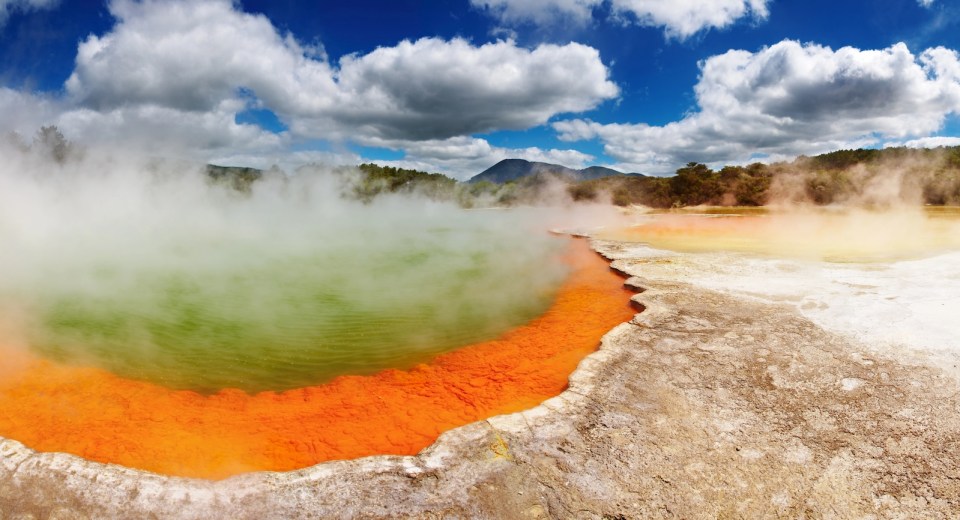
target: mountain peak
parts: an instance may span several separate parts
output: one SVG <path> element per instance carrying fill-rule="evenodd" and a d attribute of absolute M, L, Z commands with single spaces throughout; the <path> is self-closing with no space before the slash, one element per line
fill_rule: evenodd
<path fill-rule="evenodd" d="M 500 184 L 516 180 L 526 176 L 547 173 L 576 180 L 585 180 L 618 175 L 638 175 L 636 174 L 627 174 L 602 166 L 593 166 L 581 169 L 573 169 L 562 165 L 512 158 L 502 160 L 484 171 L 469 179 L 468 183 L 474 183 L 484 181 Z"/>

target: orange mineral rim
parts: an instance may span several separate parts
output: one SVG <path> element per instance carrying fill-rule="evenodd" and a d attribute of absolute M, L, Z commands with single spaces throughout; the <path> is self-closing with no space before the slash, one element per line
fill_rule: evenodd
<path fill-rule="evenodd" d="M 286 391 L 250 394 L 231 388 L 210 395 L 171 390 L 155 384 L 122 378 L 102 369 L 61 365 L 11 348 L 0 348 L 4 361 L 0 375 L 0 434 L 38 451 L 71 453 L 91 460 L 175 476 L 219 479 L 246 472 L 295 470 L 326 461 L 384 454 L 411 456 L 431 444 L 444 431 L 482 419 L 527 409 L 561 393 L 579 362 L 598 347 L 601 335 L 634 315 L 622 278 L 582 240 L 574 240 L 564 257 L 572 269 L 549 309 L 541 316 L 490 341 L 468 345 L 408 370 L 388 370 L 369 376 L 341 376 L 325 384 Z"/>

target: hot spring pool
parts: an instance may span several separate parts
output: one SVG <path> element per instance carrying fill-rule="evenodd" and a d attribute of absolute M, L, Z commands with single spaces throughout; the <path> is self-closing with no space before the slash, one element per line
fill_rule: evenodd
<path fill-rule="evenodd" d="M 282 471 L 303 468 L 323 461 L 381 454 L 415 454 L 451 428 L 498 415 L 528 409 L 563 391 L 573 370 L 585 356 L 594 351 L 605 332 L 632 317 L 634 310 L 627 304 L 631 292 L 623 287 L 623 280 L 582 240 L 567 246 L 562 261 L 571 269 L 545 313 L 488 341 L 460 346 L 407 370 L 388 369 L 369 375 L 344 375 L 323 384 L 286 390 L 251 393 L 229 388 L 210 393 L 176 390 L 146 381 L 124 378 L 103 369 L 51 362 L 17 351 L 7 352 L 0 344 L 0 411 L 0 436 L 13 438 L 39 451 L 61 451 L 89 459 L 172 475 L 206 478 L 222 478 L 244 472 L 265 470 Z"/>
<path fill-rule="evenodd" d="M 761 208 L 695 208 L 688 210 L 652 212 L 642 216 L 636 225 L 628 228 L 610 229 L 597 234 L 598 238 L 644 243 L 659 249 L 695 253 L 727 251 L 778 257 L 841 263 L 858 262 L 884 262 L 929 256 L 960 249 L 960 207 L 913 207 L 886 211 L 872 211 L 838 208 L 816 208 L 781 210 Z"/>
<path fill-rule="evenodd" d="M 66 250 L 35 267 L 38 276 L 27 287 L 5 287 L 6 307 L 19 306 L 24 321 L 23 336 L 31 350 L 50 359 L 76 364 L 93 364 L 123 376 L 155 382 L 169 387 L 209 391 L 232 387 L 250 391 L 287 389 L 326 381 L 337 375 L 370 373 L 390 367 L 405 368 L 455 346 L 479 341 L 527 321 L 546 310 L 564 271 L 555 259 L 559 240 L 534 236 L 523 237 L 524 249 L 535 254 L 515 256 L 510 251 L 522 237 L 501 230 L 513 216 L 505 214 L 463 214 L 438 222 L 411 220 L 398 227 L 378 220 L 353 224 L 354 240 L 345 240 L 327 233 L 298 230 L 300 238 L 249 235 L 247 230 L 220 230 L 216 236 L 171 236 L 149 249 L 118 255 Z"/>
<path fill-rule="evenodd" d="M 454 347 L 493 337 L 542 313 L 550 303 L 566 269 L 556 259 L 564 241 L 534 229 L 537 218 L 529 212 L 464 211 L 451 206 L 399 199 L 371 207 L 327 197 L 303 199 L 263 195 L 239 200 L 216 192 L 197 191 L 186 202 L 176 193 L 165 194 L 170 200 L 138 192 L 138 208 L 124 202 L 71 208 L 49 203 L 54 214 L 33 222 L 30 215 L 7 215 L 9 226 L 0 227 L 5 251 L 0 261 L 0 301 L 7 338 L 15 338 L 32 352 L 63 363 L 101 367 L 121 376 L 158 383 L 171 388 L 209 392 L 231 387 L 246 391 L 281 390 L 320 383 L 342 374 L 368 374 L 387 368 L 407 368 Z"/>
<path fill-rule="evenodd" d="M 210 188 L 186 176 L 113 176 L 103 179 L 25 179 L 0 176 L 0 335 L 0 434 L 38 451 L 70 453 L 91 460 L 172 475 L 216 479 L 251 471 L 287 471 L 331 460 L 382 454 L 415 454 L 449 429 L 497 415 L 527 409 L 561 393 L 577 364 L 598 346 L 602 334 L 634 315 L 622 279 L 585 243 L 548 235 L 551 219 L 538 210 L 472 211 L 400 196 L 365 205 L 341 200 L 337 187 L 309 177 L 259 185 L 248 197 Z"/>

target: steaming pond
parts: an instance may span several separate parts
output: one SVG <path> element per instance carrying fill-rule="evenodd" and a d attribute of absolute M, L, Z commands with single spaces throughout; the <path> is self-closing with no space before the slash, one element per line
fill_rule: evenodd
<path fill-rule="evenodd" d="M 163 204 L 148 211 L 98 212 L 87 208 L 75 219 L 58 215 L 52 226 L 24 225 L 16 229 L 30 231 L 5 236 L 5 254 L 0 260 L 0 307 L 5 318 L 0 324 L 4 343 L 17 342 L 45 357 L 70 364 L 103 367 L 121 376 L 154 382 L 168 387 L 210 392 L 223 388 L 239 388 L 247 391 L 280 390 L 321 383 L 341 374 L 368 374 L 387 368 L 407 368 L 457 346 L 489 339 L 544 312 L 566 272 L 558 257 L 565 241 L 536 228 L 528 211 L 463 211 L 453 207 L 399 201 L 392 207 L 355 207 L 345 204 L 279 204 L 254 200 L 201 205 L 201 213 L 185 205 Z"/>

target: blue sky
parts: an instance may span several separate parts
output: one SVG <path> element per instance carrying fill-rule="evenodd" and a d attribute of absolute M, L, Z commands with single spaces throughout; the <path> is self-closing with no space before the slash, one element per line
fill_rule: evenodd
<path fill-rule="evenodd" d="M 0 131 L 32 135 L 40 125 L 57 124 L 70 139 L 91 146 L 115 147 L 227 164 L 293 168 L 306 162 L 353 163 L 372 161 L 468 177 L 504 158 L 519 157 L 579 167 L 601 163 L 624 170 L 664 176 L 690 160 L 719 165 L 784 159 L 849 147 L 960 145 L 960 5 L 942 0 L 805 1 L 761 0 L 501 0 L 307 2 L 303 1 L 136 1 L 0 0 Z"/>

